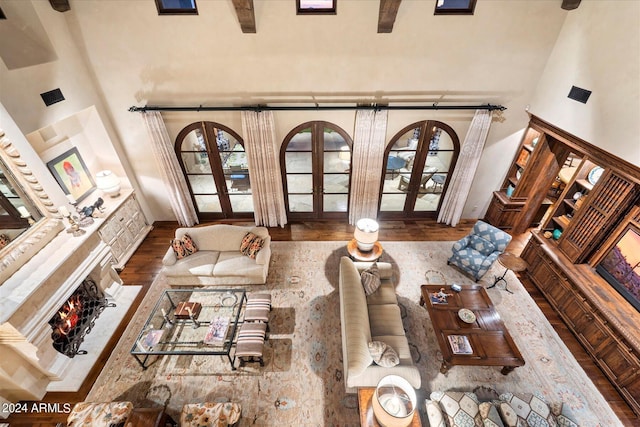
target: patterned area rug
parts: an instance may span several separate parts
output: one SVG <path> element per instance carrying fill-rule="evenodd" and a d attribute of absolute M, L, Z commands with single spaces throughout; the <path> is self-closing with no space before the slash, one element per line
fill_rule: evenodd
<path fill-rule="evenodd" d="M 88 396 L 89 401 L 130 400 L 137 406 L 164 406 L 177 421 L 183 403 L 232 400 L 242 404 L 242 426 L 358 426 L 357 396 L 345 394 L 341 348 L 338 288 L 338 267 L 340 257 L 346 255 L 345 242 L 273 242 L 270 270 L 266 286 L 248 286 L 247 290 L 267 290 L 272 294 L 273 306 L 270 324 L 271 334 L 265 348 L 265 368 L 253 363 L 232 372 L 226 358 L 214 356 L 164 356 L 144 372 L 129 353 L 136 336 L 161 292 L 168 285 L 161 275 L 154 283 Z M 424 397 L 434 390 L 471 390 L 480 385 L 492 387 L 499 393 L 508 391 L 537 393 L 550 402 L 562 401 L 570 407 L 582 427 L 609 427 L 622 425 L 513 273 L 509 272 L 506 277 L 511 294 L 495 287 L 487 291 L 525 359 L 526 365 L 503 377 L 498 367 L 453 367 L 445 376 L 439 372 L 442 357 L 426 310 L 419 306 L 419 285 L 425 283 L 425 273 L 432 268 L 442 272 L 448 283 L 471 284 L 471 280 L 446 263 L 452 242 L 384 242 L 384 254 L 381 260 L 393 263 L 395 278 L 404 324 L 415 362 L 422 372 L 422 387 L 418 395 Z M 480 283 L 487 286 L 505 270 L 496 263 Z"/>

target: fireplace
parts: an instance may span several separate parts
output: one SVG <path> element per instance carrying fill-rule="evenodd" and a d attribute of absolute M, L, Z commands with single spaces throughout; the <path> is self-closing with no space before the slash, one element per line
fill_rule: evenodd
<path fill-rule="evenodd" d="M 92 279 L 85 279 L 67 301 L 60 308 L 53 317 L 49 320 L 52 330 L 51 336 L 54 349 L 60 353 L 72 358 L 79 354 L 87 354 L 85 350 L 80 350 L 80 346 L 84 340 L 85 336 L 90 333 L 100 313 L 107 307 L 115 307 L 115 303 L 108 303 L 104 293 Z"/>

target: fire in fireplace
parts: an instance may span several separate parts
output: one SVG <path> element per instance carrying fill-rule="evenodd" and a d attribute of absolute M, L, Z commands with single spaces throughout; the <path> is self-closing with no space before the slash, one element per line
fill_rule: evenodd
<path fill-rule="evenodd" d="M 80 346 L 84 340 L 85 336 L 91 331 L 100 313 L 107 307 L 115 307 L 115 303 L 108 303 L 102 291 L 92 279 L 86 279 L 82 283 L 67 301 L 62 306 L 49 322 L 52 328 L 52 334 L 53 346 L 55 350 L 71 358 L 78 354 L 87 354 L 85 350 L 80 350 Z"/>

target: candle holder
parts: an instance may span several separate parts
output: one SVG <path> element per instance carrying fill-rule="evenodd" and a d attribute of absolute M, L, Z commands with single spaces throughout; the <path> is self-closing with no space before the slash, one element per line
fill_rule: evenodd
<path fill-rule="evenodd" d="M 68 233 L 72 233 L 74 237 L 78 237 L 83 235 L 87 232 L 79 227 L 80 226 L 76 220 L 71 214 L 65 206 L 61 206 L 58 210 L 60 214 L 68 220 L 70 227 L 66 231 Z"/>

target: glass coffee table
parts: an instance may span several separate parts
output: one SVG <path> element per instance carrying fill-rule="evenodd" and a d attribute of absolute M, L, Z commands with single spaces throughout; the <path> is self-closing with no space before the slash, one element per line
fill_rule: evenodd
<path fill-rule="evenodd" d="M 246 303 L 246 293 L 244 289 L 170 289 L 163 292 L 138 335 L 130 352 L 145 370 L 157 359 L 150 356 L 177 355 L 200 355 L 227 356 L 233 371 L 234 369 L 235 356 L 231 358 L 231 350 L 237 340 L 237 335 Z"/>

